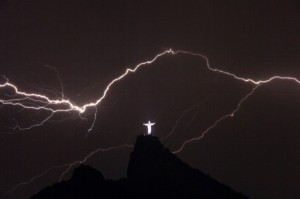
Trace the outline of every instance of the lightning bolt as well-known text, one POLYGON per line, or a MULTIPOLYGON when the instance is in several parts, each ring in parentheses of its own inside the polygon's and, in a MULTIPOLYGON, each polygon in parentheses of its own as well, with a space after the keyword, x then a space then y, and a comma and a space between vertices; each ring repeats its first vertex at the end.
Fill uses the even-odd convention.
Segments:
MULTIPOLYGON (((176 119, 175 123, 172 128, 170 132, 166 135, 160 138, 161 141, 165 140, 175 133, 175 132, 179 125, 179 123, 185 116, 185 115, 194 110, 196 110, 198 113, 199 106, 205 102, 206 100, 207 102, 208 97, 206 98, 200 102, 196 104, 195 104, 192 106, 183 111, 183 113, 176 119)), ((195 118, 196 113, 195 115, 194 113, 194 115, 188 123, 190 125, 195 118)))
MULTIPOLYGON (((135 73, 140 67, 154 63, 159 58, 168 54, 174 55, 181 54, 186 54, 199 57, 205 60, 206 66, 210 71, 220 73, 224 75, 229 76, 237 80, 256 85, 265 84, 277 79, 294 81, 300 85, 300 81, 296 77, 281 76, 274 76, 264 80, 256 80, 248 78, 244 78, 230 72, 211 67, 209 61, 207 57, 201 54, 181 50, 175 51, 170 49, 158 54, 150 60, 140 63, 133 68, 127 68, 124 73, 114 79, 108 84, 104 90, 102 95, 94 102, 87 103, 82 106, 79 106, 73 103, 69 100, 63 98, 63 85, 62 88, 62 99, 51 99, 45 95, 20 91, 17 86, 9 82, 9 81, 6 77, 6 83, 0 85, 0 89, 7 88, 13 89, 15 96, 21 96, 24 98, 19 98, 6 100, 4 99, 0 99, 0 103, 4 105, 18 106, 24 109, 29 109, 38 111, 42 110, 51 112, 51 115, 38 124, 32 125, 28 127, 22 128, 19 126, 14 128, 20 130, 26 130, 43 125, 50 119, 52 118, 55 113, 76 111, 81 115, 90 107, 95 107, 101 104, 114 84, 120 81, 124 78, 130 73, 135 73), (32 103, 28 103, 29 100, 32 103)), ((90 129, 88 131, 92 131, 97 115, 97 110, 94 115, 94 119, 90 129)))
MULTIPOLYGON (((6 83, 0 84, 0 88, 10 88, 14 91, 16 96, 21 96, 26 97, 16 101, 0 99, 0 103, 4 105, 18 106, 24 109, 29 109, 38 111, 39 110, 43 110, 51 112, 53 117, 54 113, 65 112, 77 111, 79 114, 83 114, 89 107, 95 107, 99 105, 105 98, 113 85, 120 81, 130 73, 134 73, 142 66, 151 64, 161 57, 167 54, 174 54, 175 52, 170 49, 158 54, 152 59, 141 63, 137 65, 133 68, 127 68, 124 73, 114 79, 108 84, 100 97, 95 102, 91 102, 86 104, 82 106, 78 106, 74 104, 69 100, 63 99, 51 99, 45 95, 33 93, 29 93, 19 90, 17 86, 11 83, 6 78, 6 83), (34 102, 39 102, 43 105, 27 105, 27 100, 34 102), (65 108, 51 108, 53 105, 58 107, 63 106, 65 108)), ((45 119, 39 124, 33 125, 29 127, 23 128, 19 127, 15 128, 21 130, 26 130, 42 125, 52 117, 49 117, 45 119)), ((89 131, 91 131, 94 124, 93 122, 89 131)), ((97 114, 95 114, 94 120, 95 121, 97 114)))
POLYGON ((237 112, 239 111, 241 106, 261 85, 259 84, 258 84, 245 96, 240 100, 237 106, 234 110, 227 114, 223 116, 218 119, 210 126, 204 131, 202 132, 200 136, 192 138, 183 142, 183 143, 180 147, 180 148, 172 152, 175 153, 175 154, 181 152, 187 144, 192 142, 197 141, 205 137, 206 134, 212 129, 216 127, 219 123, 228 118, 234 117, 237 112))
POLYGON ((43 65, 47 68, 49 68, 49 69, 54 71, 55 72, 60 84, 61 90, 61 99, 62 99, 66 98, 64 96, 64 88, 62 80, 59 72, 56 68, 56 67, 49 65, 43 65))
MULTIPOLYGON (((90 132, 94 127, 98 112, 97 106, 99 106, 114 85, 126 77, 129 73, 135 73, 140 67, 152 64, 162 56, 169 55, 185 54, 198 57, 205 61, 207 69, 213 72, 221 74, 242 82, 252 84, 253 86, 252 90, 245 96, 241 99, 234 110, 221 117, 217 120, 203 132, 198 136, 185 141, 183 143, 177 150, 173 151, 174 154, 181 152, 187 144, 201 140, 210 130, 214 128, 220 123, 226 119, 234 117, 239 110, 243 103, 245 103, 247 99, 253 95, 254 93, 261 85, 269 83, 275 80, 282 80, 293 81, 300 85, 300 81, 294 77, 276 75, 265 79, 258 80, 242 77, 230 72, 211 67, 208 57, 204 56, 204 55, 192 52, 180 50, 176 51, 169 49, 158 54, 151 59, 140 63, 133 68, 127 68, 123 73, 112 80, 109 83, 105 88, 101 96, 96 101, 87 103, 82 106, 79 106, 64 98, 62 86, 62 94, 60 99, 51 99, 51 98, 41 94, 21 91, 17 86, 13 84, 5 77, 6 82, 0 85, 0 89, 12 89, 15 95, 5 96, 11 99, 0 99, 0 104, 5 105, 18 107, 35 111, 46 111, 50 113, 47 117, 43 119, 40 123, 32 125, 28 127, 22 128, 18 126, 14 129, 21 130, 26 130, 43 125, 52 118, 55 114, 63 112, 77 112, 80 118, 82 114, 86 112, 88 108, 95 107, 94 119, 93 122, 88 130, 90 132)), ((99 152, 104 152, 121 148, 124 147, 131 148, 134 146, 125 144, 116 147, 112 147, 105 149, 97 149, 86 156, 81 160, 75 161, 69 164, 51 167, 39 175, 24 183, 21 183, 15 186, 12 190, 13 191, 22 185, 28 184, 39 178, 54 169, 66 167, 68 168, 60 175, 60 180, 62 180, 65 174, 68 173, 73 166, 84 163, 92 156, 99 152)), ((168 137, 175 131, 176 127, 166 136, 168 137)), ((178 123, 181 118, 175 122, 178 123)))
POLYGON ((10 190, 4 194, 4 196, 8 195, 12 193, 16 190, 22 186, 28 185, 32 183, 38 179, 44 176, 50 172, 50 171, 63 168, 68 166, 70 164, 65 164, 61 165, 56 165, 49 168, 42 172, 42 173, 35 176, 28 180, 28 181, 20 183, 16 185, 10 190))
POLYGON ((87 160, 96 154, 100 152, 106 152, 119 149, 122 148, 132 148, 135 146, 127 144, 124 144, 122 145, 106 148, 99 148, 93 151, 87 155, 81 160, 75 161, 69 164, 68 163, 68 167, 60 176, 59 181, 63 181, 62 180, 64 176, 65 175, 76 165, 85 163, 87 160))
POLYGON ((63 177, 76 165, 83 164, 90 158, 100 152, 106 152, 123 148, 132 148, 135 146, 127 144, 122 144, 124 145, 120 145, 107 148, 99 148, 93 151, 87 155, 81 160, 78 160, 71 163, 61 164, 63 165, 57 165, 50 167, 41 173, 24 182, 22 182, 16 185, 10 190, 4 194, 4 196, 14 192, 15 191, 19 188, 23 186, 28 185, 32 183, 38 179, 44 176, 50 172, 54 170, 61 169, 66 167, 66 168, 62 173, 59 178, 59 181, 62 181, 63 177))

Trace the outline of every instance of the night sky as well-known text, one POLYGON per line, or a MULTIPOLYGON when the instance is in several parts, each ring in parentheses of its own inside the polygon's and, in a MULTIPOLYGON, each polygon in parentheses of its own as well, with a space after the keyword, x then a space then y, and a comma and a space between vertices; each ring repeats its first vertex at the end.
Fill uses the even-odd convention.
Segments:
MULTIPOLYGON (((46 95, 52 99, 61 99, 61 79, 65 98, 80 106, 97 100, 112 79, 122 74, 128 67, 132 68, 140 63, 151 59, 168 49, 189 51, 202 54, 208 57, 212 67, 255 80, 268 79, 274 75, 291 76, 300 79, 299 65, 300 61, 300 5, 298 0, 247 0, 243 1, 231 0, 166 1, 66 0, 29 0, 25 1, 1 0, 0 5, 0 76, 0 84, 4 84, 7 78, 22 91, 46 95)), ((77 112, 58 113, 42 126, 23 131, 13 130, 16 125, 26 127, 39 122, 50 114, 45 111, 31 111, 8 105, 0 105, 0 196, 19 183, 27 181, 54 165, 60 165, 83 159, 88 154, 98 148, 107 148, 124 144, 133 144, 137 135, 146 133, 146 129, 142 124, 150 120, 156 123, 152 134, 161 138, 173 132, 171 136, 161 142, 172 151, 177 150, 185 140, 199 136, 218 119, 234 110, 242 98, 250 92, 254 85, 208 70, 204 59, 186 54, 165 55, 152 64, 141 67, 136 73, 130 74, 113 86, 106 97, 97 108, 98 113, 93 130, 87 133, 94 119, 95 108, 91 106, 80 118, 77 112)), ((225 119, 207 133, 203 139, 186 145, 183 151, 175 155, 192 166, 199 169, 221 182, 255 199, 300 198, 299 182, 300 176, 300 84, 286 80, 275 80, 261 86, 246 100, 233 118, 225 119)), ((125 176, 131 147, 105 152, 101 152, 89 159, 86 163, 100 170, 106 178, 118 179, 125 176)), ((6 198, 27 198, 44 187, 58 181, 64 167, 50 172, 28 185, 21 186, 6 198)), ((0 99, 4 99, 13 94, 12 89, 0 89, 0 99)), ((64 179, 70 176, 69 172, 64 179)))

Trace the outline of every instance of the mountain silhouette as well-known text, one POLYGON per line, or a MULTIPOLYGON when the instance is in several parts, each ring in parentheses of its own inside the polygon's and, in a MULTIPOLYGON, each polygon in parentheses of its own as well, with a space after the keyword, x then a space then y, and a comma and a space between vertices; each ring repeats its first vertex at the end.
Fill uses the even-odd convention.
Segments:
POLYGON ((191 167, 179 159, 160 143, 159 138, 151 135, 144 136, 142 135, 137 137, 134 149, 130 156, 127 172, 127 178, 123 178, 118 180, 106 180, 100 172, 88 165, 81 165, 74 170, 72 176, 69 180, 61 182, 45 188, 31 198, 34 199, 47 199, 54 198, 58 199, 73 198, 88 198, 92 199, 101 198, 135 198, 139 199, 168 198, 187 198, 210 199, 242 199, 249 198, 242 194, 234 191, 229 187, 216 181, 209 176, 198 170, 191 167))

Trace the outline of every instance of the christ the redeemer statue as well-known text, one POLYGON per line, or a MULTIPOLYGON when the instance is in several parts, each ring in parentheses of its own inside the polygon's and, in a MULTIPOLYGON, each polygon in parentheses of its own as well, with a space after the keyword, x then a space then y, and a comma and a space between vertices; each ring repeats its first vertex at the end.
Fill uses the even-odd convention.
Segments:
POLYGON ((151 123, 149 120, 148 123, 142 124, 146 126, 147 126, 148 134, 148 135, 151 134, 151 128, 154 124, 155 126, 155 123, 151 123))

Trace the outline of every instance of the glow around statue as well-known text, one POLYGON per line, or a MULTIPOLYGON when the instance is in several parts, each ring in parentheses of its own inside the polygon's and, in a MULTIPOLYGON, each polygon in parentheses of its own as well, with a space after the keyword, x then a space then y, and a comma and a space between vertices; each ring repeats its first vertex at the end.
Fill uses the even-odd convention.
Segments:
POLYGON ((154 124, 155 126, 155 123, 151 123, 149 120, 148 123, 144 123, 143 125, 147 126, 147 127, 148 132, 147 130, 149 136, 151 133, 152 128, 151 128, 154 124))

